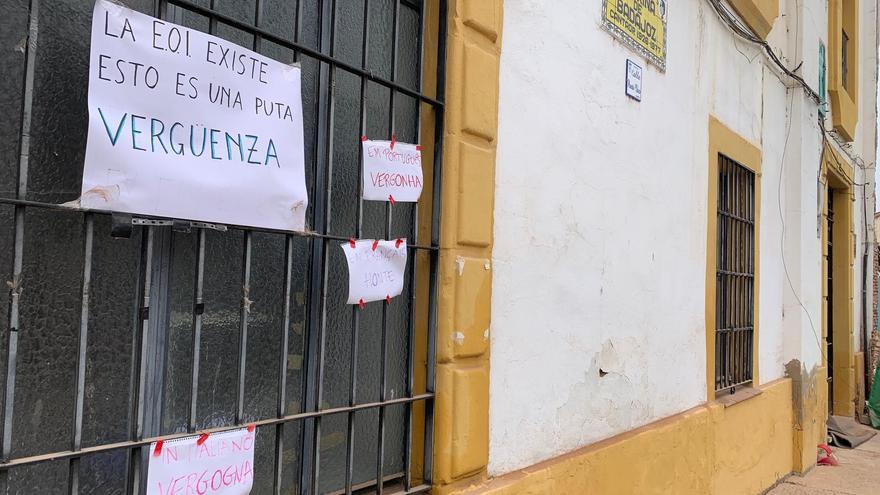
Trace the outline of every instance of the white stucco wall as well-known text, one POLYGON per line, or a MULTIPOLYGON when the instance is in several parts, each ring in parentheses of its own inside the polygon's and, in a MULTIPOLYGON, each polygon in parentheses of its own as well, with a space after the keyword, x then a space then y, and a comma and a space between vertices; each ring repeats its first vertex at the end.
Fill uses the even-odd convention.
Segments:
MULTIPOLYGON (((524 0, 506 0, 504 9, 496 189, 490 380, 490 474, 497 476, 691 408, 706 401, 705 321, 708 119, 710 113, 763 150, 760 247, 759 379, 762 384, 784 376, 784 363, 794 358, 811 367, 822 360, 809 321, 819 324, 821 298, 819 244, 816 233, 817 173, 821 143, 813 105, 799 90, 789 92, 756 47, 733 39, 704 0, 670 1, 667 73, 662 73, 601 29, 601 2, 524 0), (643 102, 635 102, 624 95, 625 62, 630 57, 644 67, 643 102), (785 261, 793 282, 789 286, 782 261, 784 220, 785 261)), ((825 38, 825 12, 802 12, 799 29, 787 29, 781 17, 769 39, 781 49, 810 45, 801 55, 805 74, 818 74, 816 39, 825 38)), ((781 2, 793 13, 795 1, 781 2)), ((806 78, 815 88, 817 76, 806 78)))

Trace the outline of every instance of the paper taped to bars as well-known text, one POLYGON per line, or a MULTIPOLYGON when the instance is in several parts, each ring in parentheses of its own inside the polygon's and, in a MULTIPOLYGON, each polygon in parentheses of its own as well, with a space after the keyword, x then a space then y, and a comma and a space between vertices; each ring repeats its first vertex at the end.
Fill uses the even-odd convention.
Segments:
POLYGON ((423 176, 420 146, 413 144, 388 141, 363 140, 362 144, 363 150, 363 200, 389 201, 400 202, 418 202, 423 186, 423 176))
POLYGON ((248 495, 252 489, 254 478, 254 451, 255 433, 245 428, 235 430, 211 434, 199 445, 199 435, 164 442, 160 449, 156 449, 156 441, 150 445, 147 479, 147 495, 187 494, 248 495))
POLYGON ((89 127, 80 203, 82 207, 147 215, 282 230, 304 230, 308 200, 305 182, 300 68, 275 61, 227 41, 198 31, 154 18, 103 0, 98 0, 93 11, 88 95, 89 127))
POLYGON ((348 304, 357 304, 362 301, 367 302, 385 300, 389 297, 394 297, 402 294, 407 258, 407 246, 405 238, 400 240, 360 240, 352 243, 345 243, 341 245, 347 260, 349 279, 349 285, 348 304))

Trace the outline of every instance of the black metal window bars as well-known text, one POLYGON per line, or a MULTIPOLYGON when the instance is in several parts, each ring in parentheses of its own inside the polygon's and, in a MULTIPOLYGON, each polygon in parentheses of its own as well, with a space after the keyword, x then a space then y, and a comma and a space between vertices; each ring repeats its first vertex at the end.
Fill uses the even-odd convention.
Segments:
MULTIPOLYGON (((445 63, 446 3, 405 0, 249 0, 151 0, 138 1, 141 11, 245 44, 262 53, 302 64, 311 232, 296 233, 232 226, 225 232, 159 219, 139 219, 127 240, 110 240, 110 232, 121 217, 109 212, 66 208, 29 191, 29 176, 41 176, 48 166, 33 159, 34 120, 41 41, 57 34, 40 11, 69 8, 29 0, 22 69, 19 161, 11 193, 0 196, 0 228, 7 227, 12 239, 0 260, 9 260, 8 332, 5 336, 0 493, 143 493, 149 443, 153 441, 256 424, 255 493, 421 493, 430 490, 433 434, 434 367, 445 63), (360 135, 429 142, 431 211, 420 214, 417 206, 366 204, 360 198, 360 135), (337 241, 369 236, 380 238, 408 237, 411 257, 405 293, 390 305, 346 306, 342 283, 346 273, 337 241), (77 306, 60 319, 40 318, 52 296, 35 297, 53 283, 72 288, 77 306), (436 49, 436 97, 423 93, 425 53, 436 49), (61 354, 39 354, 52 344, 53 331, 72 345, 61 354), (266 17, 285 9, 295 11, 293 23, 266 17), (424 46, 426 29, 436 30, 437 46, 424 46), (436 8, 436 26, 426 26, 427 8, 436 8), (424 136, 422 122, 433 117, 433 136, 424 136), (101 391, 100 385, 111 383, 120 390, 101 391), (68 321, 75 322, 67 333, 57 330, 68 321), (416 293, 428 299, 417 310, 416 293), (100 348, 112 339, 116 352, 100 348)), ((88 33, 90 18, 63 13, 76 29, 88 33)), ((70 193, 74 187, 54 186, 70 193)))
POLYGON ((715 380, 715 391, 732 390, 752 381, 753 374, 755 240, 755 173, 724 155, 718 155, 718 162, 716 303, 715 380))

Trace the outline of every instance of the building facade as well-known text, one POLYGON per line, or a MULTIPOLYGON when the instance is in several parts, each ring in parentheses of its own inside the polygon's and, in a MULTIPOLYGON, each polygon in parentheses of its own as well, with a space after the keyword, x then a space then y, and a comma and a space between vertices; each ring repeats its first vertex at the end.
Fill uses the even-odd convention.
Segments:
POLYGON ((0 297, 2 396, 0 451, 0 493, 146 493, 150 454, 158 442, 252 426, 255 437, 252 493, 621 494, 758 494, 787 474, 812 468, 828 414, 855 416, 864 413, 865 351, 874 300, 868 287, 873 255, 874 158, 876 149, 877 11, 871 1, 730 0, 607 0, 600 2, 517 0, 124 0, 128 8, 227 40, 301 69, 308 209, 304 233, 77 209, 86 143, 89 56, 93 1, 14 0, 0 20, 0 62, 9 75, 0 81, 0 159, 0 270, 9 288, 0 297), (337 245, 351 240, 407 237, 410 258, 403 295, 388 304, 346 305, 346 262, 337 245), (419 203, 378 205, 361 200, 361 137, 420 143, 425 184, 419 203))

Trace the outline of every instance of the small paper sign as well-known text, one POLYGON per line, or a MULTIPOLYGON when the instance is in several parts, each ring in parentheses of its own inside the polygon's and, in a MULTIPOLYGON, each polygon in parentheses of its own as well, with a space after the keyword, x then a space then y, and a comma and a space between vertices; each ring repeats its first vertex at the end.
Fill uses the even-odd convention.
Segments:
POLYGON ((188 437, 176 440, 165 441, 157 448, 157 441, 150 445, 147 485, 147 495, 192 494, 244 495, 250 494, 254 478, 253 462, 255 433, 243 428, 238 430, 211 434, 199 445, 199 436, 188 437))
POLYGON ((382 300, 400 295, 403 289, 404 276, 407 258, 407 247, 405 239, 387 241, 381 240, 363 240, 347 243, 341 245, 347 259, 349 278, 349 292, 347 304, 355 304, 382 300))
POLYGON ((403 202, 418 202, 423 186, 423 175, 421 163, 421 151, 417 145, 397 142, 387 141, 380 141, 364 140, 362 144, 364 169, 363 178, 363 199, 368 200, 403 202))

